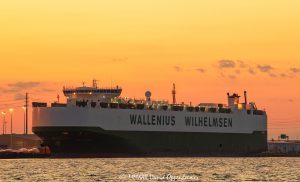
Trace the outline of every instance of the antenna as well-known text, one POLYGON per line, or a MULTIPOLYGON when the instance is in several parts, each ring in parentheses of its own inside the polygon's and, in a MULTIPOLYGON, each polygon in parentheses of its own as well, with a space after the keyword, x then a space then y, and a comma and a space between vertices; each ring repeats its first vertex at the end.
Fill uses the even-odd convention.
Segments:
POLYGON ((5 118, 6 113, 5 112, 1 112, 1 113, 3 117, 3 136, 6 132, 6 128, 5 130, 6 127, 6 123, 5 118))
POLYGON ((96 88, 97 88, 97 81, 99 80, 93 79, 93 87, 96 88))
POLYGON ((172 92, 173 100, 173 104, 176 104, 176 90, 175 83, 173 83, 173 88, 172 92))

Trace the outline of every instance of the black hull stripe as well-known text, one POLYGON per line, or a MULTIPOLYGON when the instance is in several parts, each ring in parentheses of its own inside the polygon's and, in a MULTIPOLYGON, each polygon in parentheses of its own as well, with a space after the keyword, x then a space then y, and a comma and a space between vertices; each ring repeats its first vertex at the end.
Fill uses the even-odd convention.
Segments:
POLYGON ((33 132, 42 138, 45 145, 48 145, 51 149, 53 153, 84 153, 113 154, 111 155, 119 154, 123 156, 129 155, 156 156, 184 156, 223 155, 235 155, 258 154, 267 151, 267 132, 256 131, 251 134, 215 133, 172 132, 138 131, 106 131, 97 127, 34 127, 33 132))

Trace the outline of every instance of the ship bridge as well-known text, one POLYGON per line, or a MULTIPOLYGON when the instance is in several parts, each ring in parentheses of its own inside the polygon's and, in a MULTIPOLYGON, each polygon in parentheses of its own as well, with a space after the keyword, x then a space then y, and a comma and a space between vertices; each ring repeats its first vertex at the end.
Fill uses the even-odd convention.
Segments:
POLYGON ((82 87, 78 87, 74 88, 70 87, 68 88, 64 87, 63 90, 64 95, 67 97, 67 102, 70 103, 78 101, 97 101, 110 100, 113 98, 119 97, 120 96, 122 92, 122 88, 118 86, 114 87, 107 87, 99 88, 95 80, 93 80, 93 85, 90 87, 84 85, 84 82, 82 87))
POLYGON ((100 94, 113 94, 117 96, 119 96, 121 94, 122 90, 120 87, 116 86, 117 87, 106 88, 102 88, 86 87, 68 88, 64 88, 63 91, 64 95, 68 97, 68 96, 73 95, 79 94, 82 95, 100 94))

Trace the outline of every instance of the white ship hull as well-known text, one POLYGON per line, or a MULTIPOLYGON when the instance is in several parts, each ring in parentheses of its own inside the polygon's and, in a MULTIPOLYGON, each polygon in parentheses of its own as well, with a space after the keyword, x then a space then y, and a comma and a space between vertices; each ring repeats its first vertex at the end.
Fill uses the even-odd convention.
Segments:
POLYGON ((38 135, 43 138, 46 145, 50 145, 50 148, 55 152, 76 151, 89 152, 125 154, 160 155, 175 155, 179 156, 192 155, 215 154, 238 154, 259 153, 267 150, 267 115, 256 115, 252 113, 247 113, 247 110, 236 110, 231 113, 219 113, 178 111, 174 111, 126 109, 96 108, 62 107, 35 107, 33 110, 33 131, 38 135))

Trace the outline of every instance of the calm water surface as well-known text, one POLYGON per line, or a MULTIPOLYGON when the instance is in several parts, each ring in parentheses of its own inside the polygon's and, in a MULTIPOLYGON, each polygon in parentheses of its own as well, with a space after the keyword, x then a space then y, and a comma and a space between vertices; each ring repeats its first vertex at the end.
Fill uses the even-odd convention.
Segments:
POLYGON ((128 158, 100 158, 98 159, 14 159, 0 160, 0 181, 158 181, 156 180, 165 181, 247 181, 300 181, 300 158, 128 158))

